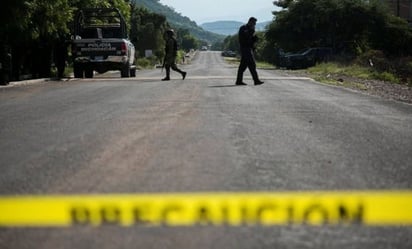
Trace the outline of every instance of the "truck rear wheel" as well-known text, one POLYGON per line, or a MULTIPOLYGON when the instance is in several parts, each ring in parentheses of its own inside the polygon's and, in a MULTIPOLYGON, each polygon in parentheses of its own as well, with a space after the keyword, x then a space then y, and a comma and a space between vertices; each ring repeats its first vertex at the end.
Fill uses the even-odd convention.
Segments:
POLYGON ((3 73, 0 73, 0 85, 8 85, 10 80, 9 81, 9 76, 5 73, 1 72, 3 73))
POLYGON ((128 67, 126 67, 122 69, 121 72, 121 77, 124 78, 130 77, 130 68, 128 67))
POLYGON ((130 68, 130 77, 136 77, 136 68, 134 67, 132 68, 130 68))
POLYGON ((79 66, 75 64, 73 67, 73 71, 75 79, 76 78, 83 78, 83 76, 84 70, 79 66))
POLYGON ((88 69, 88 70, 85 71, 85 78, 93 78, 93 70, 88 69))

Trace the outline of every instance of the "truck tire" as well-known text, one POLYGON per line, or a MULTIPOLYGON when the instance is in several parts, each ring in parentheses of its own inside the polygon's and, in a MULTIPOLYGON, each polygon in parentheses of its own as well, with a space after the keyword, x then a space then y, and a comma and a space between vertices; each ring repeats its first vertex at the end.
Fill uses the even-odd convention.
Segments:
POLYGON ((128 66, 124 68, 121 70, 121 76, 122 78, 126 78, 130 77, 130 69, 128 66))
POLYGON ((8 85, 9 83, 9 76, 6 74, 2 74, 4 73, 0 74, 0 85, 8 85))
POLYGON ((137 68, 134 67, 130 68, 130 77, 136 77, 136 69, 137 68))
POLYGON ((85 78, 93 78, 93 70, 88 69, 86 70, 85 71, 85 78))
POLYGON ((73 71, 75 79, 76 78, 83 78, 83 76, 84 70, 79 66, 75 64, 73 67, 73 71))

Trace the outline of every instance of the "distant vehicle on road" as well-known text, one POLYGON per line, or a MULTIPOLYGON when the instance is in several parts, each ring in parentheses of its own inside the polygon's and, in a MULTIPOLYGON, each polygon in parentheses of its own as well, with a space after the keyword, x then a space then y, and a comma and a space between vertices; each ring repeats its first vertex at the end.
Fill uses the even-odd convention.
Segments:
POLYGON ((111 70, 120 70, 122 77, 135 77, 136 73, 135 58, 135 46, 128 40, 126 23, 124 18, 118 9, 110 8, 93 8, 80 10, 76 16, 75 21, 74 39, 72 44, 73 68, 75 78, 92 78, 94 70, 101 73, 111 70))
POLYGON ((332 48, 324 47, 316 47, 312 48, 308 48, 298 53, 287 53, 280 56, 280 60, 279 65, 280 67, 284 67, 288 69, 301 69, 310 67, 315 65, 320 62, 328 61, 333 53, 332 48))

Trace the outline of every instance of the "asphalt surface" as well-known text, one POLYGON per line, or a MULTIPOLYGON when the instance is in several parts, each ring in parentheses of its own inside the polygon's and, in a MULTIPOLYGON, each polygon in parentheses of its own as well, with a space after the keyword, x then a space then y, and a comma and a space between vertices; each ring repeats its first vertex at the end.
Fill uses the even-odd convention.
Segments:
MULTIPOLYGON (((164 77, 160 69, 137 71, 137 78, 121 79, 118 73, 98 75, 93 79, 39 82, 0 87, 0 195, 38 194, 60 194, 248 191, 369 190, 412 189, 412 106, 340 88, 323 85, 306 78, 289 77, 276 70, 257 70, 265 84, 254 87, 249 74, 245 73, 246 86, 234 86, 236 67, 225 63, 217 52, 200 52, 189 65, 180 66, 189 73, 185 81, 174 71, 170 82, 159 81, 164 77)), ((0 228, 0 248, 266 248, 412 248, 412 227, 374 227, 352 226, 333 227, 287 226, 265 227, 143 227, 121 228, 108 226, 99 228, 77 227, 63 229, 49 228, 0 228)))

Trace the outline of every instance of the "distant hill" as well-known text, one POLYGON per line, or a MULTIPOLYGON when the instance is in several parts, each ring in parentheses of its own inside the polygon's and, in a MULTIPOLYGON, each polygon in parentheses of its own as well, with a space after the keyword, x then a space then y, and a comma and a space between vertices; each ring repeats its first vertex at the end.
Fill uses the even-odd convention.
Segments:
POLYGON ((204 29, 214 33, 225 35, 232 35, 237 33, 239 28, 239 27, 244 24, 242 22, 232 21, 218 21, 214 22, 210 22, 199 25, 204 29))
MULTIPOLYGON (((237 33, 240 26, 244 24, 244 23, 236 21, 215 21, 217 22, 213 22, 205 23, 200 25, 203 29, 214 33, 225 35, 233 35, 237 33)), ((270 21, 267 22, 257 23, 256 28, 257 31, 263 31, 270 22, 270 21)))
POLYGON ((174 28, 179 29, 179 28, 188 29, 190 33, 198 39, 207 41, 212 43, 223 40, 225 38, 220 34, 215 33, 207 31, 200 27, 193 21, 187 17, 183 16, 175 11, 173 8, 164 5, 157 0, 133 0, 138 6, 142 6, 152 12, 166 16, 167 21, 171 24, 174 28))

